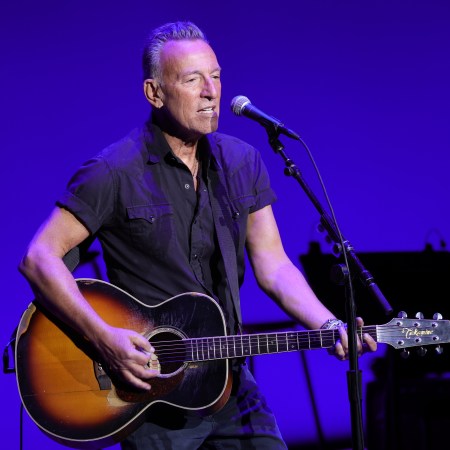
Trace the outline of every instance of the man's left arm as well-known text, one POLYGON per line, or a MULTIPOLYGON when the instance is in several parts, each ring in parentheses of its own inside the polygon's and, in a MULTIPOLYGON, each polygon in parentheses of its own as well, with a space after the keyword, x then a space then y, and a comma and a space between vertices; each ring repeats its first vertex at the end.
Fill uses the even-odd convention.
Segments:
MULTIPOLYGON (((269 205, 249 215, 247 226, 246 244, 248 256, 258 283, 262 290, 281 306, 285 312, 309 329, 319 329, 328 319, 335 319, 335 317, 316 296, 299 269, 294 265, 285 252, 271 206, 269 205)), ((345 327, 340 327, 340 338, 335 347, 335 355, 340 359, 345 359, 348 355, 348 341, 345 327)), ((363 341, 368 350, 375 351, 377 347, 376 342, 367 334, 363 334, 363 341)), ((363 348, 362 343, 358 341, 358 353, 361 353, 363 348)), ((363 324, 362 319, 358 318, 358 326, 363 324)))

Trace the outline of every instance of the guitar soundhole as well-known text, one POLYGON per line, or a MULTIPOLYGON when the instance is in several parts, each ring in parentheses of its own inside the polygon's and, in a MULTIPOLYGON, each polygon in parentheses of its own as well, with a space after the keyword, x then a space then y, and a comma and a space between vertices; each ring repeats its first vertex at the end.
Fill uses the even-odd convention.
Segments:
POLYGON ((155 329, 149 340, 153 346, 160 365, 160 377, 164 377, 171 376, 183 369, 186 364, 186 349, 185 344, 183 341, 184 336, 181 331, 174 329, 163 328, 165 329, 155 329))

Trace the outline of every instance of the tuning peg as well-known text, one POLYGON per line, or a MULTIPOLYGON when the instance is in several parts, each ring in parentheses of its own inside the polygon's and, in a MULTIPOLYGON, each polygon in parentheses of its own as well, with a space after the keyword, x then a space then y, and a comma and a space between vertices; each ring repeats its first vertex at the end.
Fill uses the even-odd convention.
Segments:
POLYGON ((409 358, 410 354, 410 351, 406 349, 404 349, 400 352, 400 356, 404 359, 405 359, 409 358))
POLYGON ((342 247, 339 243, 335 243, 332 247, 332 251, 335 256, 340 256, 340 255, 342 251, 342 247))
POLYGON ((419 347, 417 351, 419 355, 419 356, 423 356, 427 353, 427 349, 423 347, 419 347))
POLYGON ((417 312, 415 316, 417 319, 424 319, 424 314, 421 312, 417 312))
POLYGON ((443 318, 443 317, 440 313, 436 313, 433 315, 433 319, 436 320, 442 320, 443 318))
POLYGON ((400 311, 397 316, 398 318, 405 319, 408 317, 407 313, 404 311, 400 311))
POLYGON ((439 344, 435 349, 435 351, 437 355, 441 355, 442 354, 444 350, 443 347, 442 348, 439 344))

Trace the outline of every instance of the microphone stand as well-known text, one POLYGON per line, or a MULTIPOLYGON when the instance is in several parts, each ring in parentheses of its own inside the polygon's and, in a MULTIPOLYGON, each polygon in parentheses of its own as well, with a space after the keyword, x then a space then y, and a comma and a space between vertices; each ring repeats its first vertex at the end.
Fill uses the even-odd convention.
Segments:
MULTIPOLYGON (((284 153, 284 147, 278 138, 280 133, 276 126, 267 126, 266 129, 272 149, 283 158, 286 166, 284 170, 285 175, 294 177, 299 183, 320 214, 320 220, 321 224, 335 243, 338 250, 344 254, 345 259, 350 261, 355 269, 364 285, 368 288, 370 293, 379 303, 387 315, 392 312, 392 308, 387 301, 376 284, 372 275, 362 265, 349 241, 343 239, 335 223, 329 216, 319 201, 305 181, 300 171, 293 161, 284 153)), ((347 374, 348 392, 350 403, 353 450, 364 450, 364 443, 362 415, 361 382, 361 372, 358 366, 356 323, 356 312, 350 273, 347 265, 337 265, 341 273, 342 284, 346 285, 346 316, 349 344, 349 370, 347 374)))

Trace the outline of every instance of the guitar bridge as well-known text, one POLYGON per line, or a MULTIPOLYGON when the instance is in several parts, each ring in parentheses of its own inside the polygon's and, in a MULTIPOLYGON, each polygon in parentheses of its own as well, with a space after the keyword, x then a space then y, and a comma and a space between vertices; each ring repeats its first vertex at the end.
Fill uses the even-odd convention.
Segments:
POLYGON ((101 363, 94 361, 94 370, 95 376, 99 385, 100 390, 110 390, 112 387, 112 385, 110 377, 108 376, 101 363))

